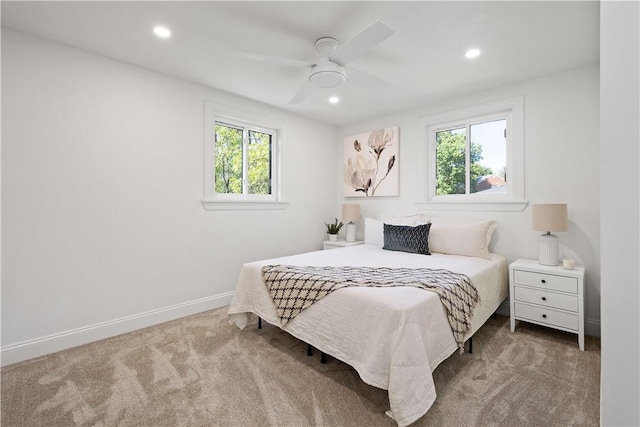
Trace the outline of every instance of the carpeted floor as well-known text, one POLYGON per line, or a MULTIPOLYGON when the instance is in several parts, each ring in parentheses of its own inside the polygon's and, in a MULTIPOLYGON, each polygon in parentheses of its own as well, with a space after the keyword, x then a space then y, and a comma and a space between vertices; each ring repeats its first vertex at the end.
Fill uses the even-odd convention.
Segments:
MULTIPOLYGON (((394 422, 383 413, 389 406, 386 392, 363 383, 351 367, 330 357, 327 365, 319 364, 319 353, 306 357, 306 345, 273 326, 267 324, 261 331, 252 326, 242 331, 228 324, 226 307, 2 368, 1 423, 2 427, 25 426, 308 426, 395 426, 394 422)), ((454 354, 433 372, 438 396, 433 408, 413 426, 599 426, 600 340, 590 337, 586 338, 586 352, 579 351, 575 335, 523 323, 511 334, 507 317, 495 316, 475 334, 473 354, 454 354)))

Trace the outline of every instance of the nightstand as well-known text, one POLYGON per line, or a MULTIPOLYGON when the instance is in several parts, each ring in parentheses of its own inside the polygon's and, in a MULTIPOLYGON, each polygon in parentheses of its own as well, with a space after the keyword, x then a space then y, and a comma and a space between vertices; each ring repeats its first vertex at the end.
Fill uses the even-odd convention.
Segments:
POLYGON ((323 250, 334 249, 338 248, 345 247, 360 245, 364 244, 364 241, 360 241, 348 242, 344 240, 338 240, 336 241, 324 241, 323 244, 323 250))
POLYGON ((547 266, 539 264, 537 260, 519 259, 509 265, 510 297, 510 322, 511 332, 515 331, 516 319, 577 334, 580 349, 584 351, 584 280, 585 270, 583 266, 577 266, 572 270, 565 269, 561 266, 547 266))

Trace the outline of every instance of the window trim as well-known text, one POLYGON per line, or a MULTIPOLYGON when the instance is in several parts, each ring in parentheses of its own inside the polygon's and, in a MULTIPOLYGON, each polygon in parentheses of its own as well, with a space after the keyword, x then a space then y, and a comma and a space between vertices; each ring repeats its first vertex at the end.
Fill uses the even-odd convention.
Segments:
POLYGON ((203 207, 207 210, 257 210, 286 209, 289 204, 281 199, 281 168, 280 163, 282 142, 284 133, 283 126, 273 120, 223 105, 205 101, 204 136, 204 194, 203 207), (271 161, 271 194, 267 195, 249 194, 227 194, 215 192, 215 125, 218 122, 234 126, 248 127, 252 130, 272 134, 271 161))
POLYGON ((415 202, 416 207, 423 210, 465 210, 488 211, 522 211, 529 204, 524 198, 524 125, 523 96, 509 98, 419 118, 419 136, 424 148, 421 152, 421 164, 426 164, 421 179, 423 186, 423 199, 415 202), (435 133, 440 130, 456 127, 465 127, 470 124, 487 121, 498 118, 507 118, 508 139, 507 150, 507 167, 509 171, 509 179, 506 193, 498 193, 484 194, 480 193, 448 195, 436 195, 436 150, 435 133))

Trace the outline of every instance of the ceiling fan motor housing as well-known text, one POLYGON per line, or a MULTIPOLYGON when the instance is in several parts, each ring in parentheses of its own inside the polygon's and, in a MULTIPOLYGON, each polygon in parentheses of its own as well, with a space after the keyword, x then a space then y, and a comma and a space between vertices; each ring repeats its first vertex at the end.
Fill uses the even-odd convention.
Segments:
POLYGON ((336 50, 339 44, 337 40, 331 37, 323 37, 318 39, 315 43, 315 47, 318 52, 322 54, 328 55, 336 50))

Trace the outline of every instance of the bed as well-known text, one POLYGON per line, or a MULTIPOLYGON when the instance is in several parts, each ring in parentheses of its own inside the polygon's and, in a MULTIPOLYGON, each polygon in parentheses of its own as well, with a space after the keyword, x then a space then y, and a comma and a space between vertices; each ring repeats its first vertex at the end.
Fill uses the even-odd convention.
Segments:
POLYGON ((388 391, 390 408, 387 412, 401 427, 410 424, 425 415, 437 397, 432 374, 436 367, 459 348, 447 319, 447 314, 436 293, 412 287, 373 288, 365 287, 348 287, 333 292, 304 310, 283 326, 262 279, 262 267, 270 265, 313 266, 346 266, 444 269, 467 275, 478 291, 480 302, 475 308, 467 337, 471 337, 495 311, 506 297, 508 290, 506 261, 504 257, 486 252, 486 256, 479 257, 450 254, 433 253, 429 256, 383 249, 375 240, 364 235, 366 244, 247 263, 240 270, 236 291, 228 311, 230 321, 242 329, 257 321, 257 316, 318 349, 352 366, 365 383, 388 391))

